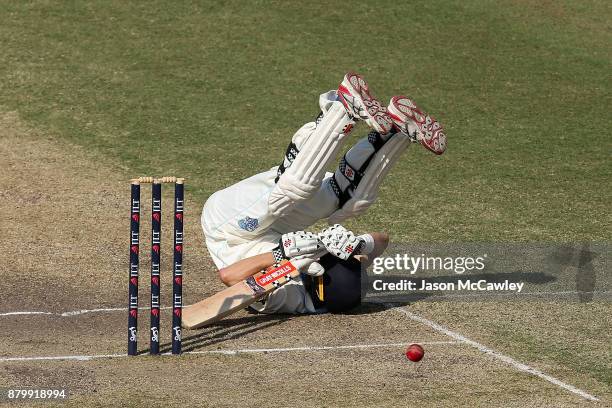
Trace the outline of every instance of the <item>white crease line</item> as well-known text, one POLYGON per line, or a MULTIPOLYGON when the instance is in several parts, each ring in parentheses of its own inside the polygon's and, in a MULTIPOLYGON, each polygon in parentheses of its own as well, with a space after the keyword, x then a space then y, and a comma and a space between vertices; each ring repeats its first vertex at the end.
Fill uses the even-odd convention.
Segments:
POLYGON ((101 313, 119 311, 126 311, 129 309, 125 308, 100 308, 96 309, 86 309, 74 311, 65 312, 58 314, 59 316, 64 317, 79 315, 90 313, 101 313))
MULTIPOLYGON (((603 295, 612 293, 612 291, 607 290, 605 291, 583 292, 574 291, 552 292, 532 292, 510 293, 493 293, 485 295, 475 294, 451 294, 433 295, 428 298, 422 300, 433 300, 443 298, 450 298, 473 297, 481 296, 485 299, 489 299, 496 296, 549 296, 583 294, 603 295)), ((107 308, 85 309, 61 312, 37 311, 22 311, 6 312, 0 313, 0 317, 6 316, 27 315, 33 316, 38 315, 49 315, 63 317, 69 317, 92 313, 127 312, 128 307, 116 307, 114 308, 107 308)), ((151 307, 139 307, 139 310, 149 310, 151 307)), ((171 306, 165 306, 160 308, 163 310, 171 309, 171 306)), ((372 297, 374 298, 381 297, 381 294, 372 297)), ((187 308, 193 305, 186 305, 182 308, 187 308)), ((366 296, 365 301, 368 302, 369 300, 366 296)))
MULTIPOLYGON (((57 315, 63 317, 67 317, 86 314, 89 313, 103 313, 110 312, 123 311, 127 312, 129 308, 123 307, 125 308, 109 308, 89 309, 85 309, 81 310, 64 312, 57 315)), ((160 310, 167 310, 173 308, 169 306, 165 306, 160 308, 160 310)), ((150 307, 139 307, 138 310, 150 310, 150 307)))
POLYGON ((0 316, 4 316, 23 315, 53 315, 57 314, 52 312, 32 311, 18 311, 14 312, 11 312, 1 313, 0 316))
POLYGON ((109 354, 107 355, 79 355, 57 356, 43 356, 21 357, 1 357, 0 362, 30 361, 57 360, 68 360, 87 361, 95 359, 108 358, 112 358, 127 357, 127 355, 121 354, 109 354))
MULTIPOLYGON (((0 313, 0 317, 6 316, 25 315, 49 315, 63 317, 68 317, 86 314, 91 313, 103 313, 116 312, 120 311, 127 312, 129 308, 125 307, 119 307, 115 308, 107 308, 85 309, 78 310, 62 312, 60 313, 44 311, 22 311, 6 312, 0 313)), ((172 306, 164 306, 159 309, 164 310, 172 309, 172 306)), ((139 307, 138 310, 150 310, 150 307, 139 307)), ((184 309, 189 307, 193 305, 187 305, 182 307, 184 309)))
MULTIPOLYGON (((411 343, 387 343, 385 344, 367 344, 351 345, 329 346, 310 346, 286 348, 245 349, 229 350, 209 350, 188 352, 191 354, 218 354, 233 355, 243 353, 272 353, 276 352, 307 351, 343 350, 348 349, 362 349, 373 348, 396 347, 404 347, 411 343)), ((440 345, 461 344, 461 342, 455 341, 437 341, 433 342, 420 342, 417 344, 426 345, 440 345)))
MULTIPOLYGON (((0 313, 0 317, 6 316, 27 315, 49 315, 63 317, 68 317, 86 314, 91 313, 105 313, 122 311, 127 312, 129 308, 125 307, 118 307, 116 308, 107 308, 85 309, 70 311, 62 312, 60 313, 44 311, 22 311, 6 312, 0 313)), ((165 306, 160 308, 162 310, 166 310, 173 308, 170 306, 165 306)), ((150 307, 139 307, 138 310, 150 310, 150 307)), ((184 309, 190 306, 184 306, 184 309)))
MULTIPOLYGON (((351 345, 327 346, 310 346, 286 348, 243 349, 190 351, 182 353, 192 355, 213 354, 234 355, 248 353, 277 353, 297 351, 317 351, 374 348, 395 347, 404 347, 411 343, 402 343, 365 344, 351 345)), ((0 362, 40 361, 59 360, 89 361, 94 359, 111 358, 120 358, 131 357, 126 354, 104 354, 102 355, 78 355, 56 356, 41 356, 19 357, 0 357, 0 362)), ((418 344, 425 345, 443 345, 462 344, 458 341, 433 341, 431 342, 418 342, 418 344)), ((165 356, 171 356, 171 352, 161 354, 165 356)))
POLYGON ((526 372, 541 378, 568 391, 580 396, 585 399, 593 401, 600 401, 597 397, 575 387, 525 364, 519 362, 514 359, 466 337, 458 333, 454 332, 443 326, 413 313, 403 308, 395 306, 391 304, 384 305, 404 314, 411 319, 421 323, 462 343, 472 346, 480 351, 508 364, 520 371, 526 372))

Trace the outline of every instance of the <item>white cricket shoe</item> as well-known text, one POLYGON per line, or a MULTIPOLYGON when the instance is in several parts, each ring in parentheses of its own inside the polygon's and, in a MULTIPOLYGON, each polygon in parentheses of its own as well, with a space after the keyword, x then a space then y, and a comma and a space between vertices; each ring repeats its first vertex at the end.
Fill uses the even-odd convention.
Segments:
POLYGON ((355 120, 364 120, 371 128, 384 135, 390 132, 393 126, 393 122, 387 114, 387 109, 376 99, 370 93, 369 88, 367 83, 363 77, 355 73, 349 72, 345 76, 337 91, 339 99, 343 104, 349 115, 355 120))
POLYGON ((412 100, 405 96, 394 96, 391 100, 388 109, 388 113, 397 129, 403 133, 411 137, 414 141, 418 141, 427 149, 438 155, 443 154, 447 146, 446 137, 443 126, 439 122, 429 115, 423 112, 412 100))

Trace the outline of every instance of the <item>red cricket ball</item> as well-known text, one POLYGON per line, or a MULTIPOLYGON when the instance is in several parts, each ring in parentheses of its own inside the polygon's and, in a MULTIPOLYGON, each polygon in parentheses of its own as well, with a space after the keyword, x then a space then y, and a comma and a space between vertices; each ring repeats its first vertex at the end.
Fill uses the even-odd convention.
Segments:
POLYGON ((418 344, 410 344, 407 348, 405 354, 407 359, 414 362, 418 362, 419 361, 423 358, 424 354, 424 350, 422 346, 418 344))

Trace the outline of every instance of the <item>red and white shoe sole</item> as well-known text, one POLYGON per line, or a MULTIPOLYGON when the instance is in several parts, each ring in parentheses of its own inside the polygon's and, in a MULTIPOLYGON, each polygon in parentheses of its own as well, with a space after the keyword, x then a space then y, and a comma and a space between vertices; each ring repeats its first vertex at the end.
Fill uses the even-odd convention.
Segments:
POLYGON ((363 77, 355 73, 350 72, 345 75, 344 79, 338 89, 339 98, 347 110, 353 114, 358 119, 366 121, 372 128, 382 134, 386 134, 390 132, 393 126, 393 122, 387 113, 387 108, 381 105, 379 101, 371 95, 368 85, 363 77), (362 109, 356 105, 361 105, 362 109))
POLYGON ((405 96, 396 96, 391 99, 388 109, 388 113, 397 127, 404 132, 406 120, 410 120, 417 125, 419 132, 416 139, 427 149, 438 155, 442 154, 446 150, 447 144, 446 137, 443 126, 439 122, 429 115, 425 113, 409 98, 405 96))

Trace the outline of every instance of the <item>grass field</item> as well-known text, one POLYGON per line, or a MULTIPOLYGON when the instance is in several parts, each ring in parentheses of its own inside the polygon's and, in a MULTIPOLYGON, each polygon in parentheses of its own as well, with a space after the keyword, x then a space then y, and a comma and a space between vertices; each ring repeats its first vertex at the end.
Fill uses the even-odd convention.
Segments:
MULTIPOLYGON (((386 101, 395 94, 408 94, 446 126, 449 150, 439 158, 414 145, 384 183, 379 200, 365 216, 348 224, 357 231, 386 230, 395 242, 609 242, 612 229, 612 169, 610 153, 612 6, 605 1, 433 1, 282 2, 278 1, 151 2, 5 1, 0 8, 0 169, 6 176, 0 184, 2 235, 8 238, 0 275, 9 294, 0 303, 0 313, 39 309, 58 311, 124 306, 126 184, 121 182, 139 174, 176 174, 186 177, 194 246, 201 246, 196 225, 201 205, 210 194, 256 172, 277 165, 293 132, 318 113, 317 95, 335 87, 348 69, 364 74, 379 99, 386 101), (80 239, 92 253, 106 249, 75 272, 73 252, 56 235, 64 227, 66 239, 80 239), (85 208, 78 208, 84 224, 66 221, 65 197, 91 205, 95 217, 108 217, 107 225, 97 227, 85 208), (21 294, 17 276, 27 276, 32 285, 21 294), (74 279, 82 284, 79 291, 70 286, 74 279), (95 261, 106 262, 102 273, 95 261), (41 301, 47 293, 54 302, 41 301)), ((223 386, 238 389, 261 372, 268 376, 293 375, 301 390, 294 395, 304 399, 306 385, 318 378, 340 381, 338 388, 313 385, 319 406, 406 406, 406 393, 413 393, 414 403, 430 406, 583 406, 590 403, 537 377, 511 370, 474 349, 432 344, 433 355, 421 377, 405 377, 401 365, 382 350, 331 352, 322 378, 314 367, 318 354, 249 357, 191 356, 165 364, 143 357, 133 389, 151 390, 145 376, 153 369, 170 382, 184 372, 191 372, 181 395, 161 390, 160 404, 194 403, 206 395, 206 388, 196 377, 213 384, 209 406, 235 406, 250 392, 254 402, 265 403, 265 396, 248 387, 232 396, 223 386), (348 379, 368 380, 379 394, 371 395, 348 379)), ((415 303, 407 309, 599 397, 602 405, 612 403, 611 308, 609 302, 571 303, 556 300, 506 304, 485 301, 477 310, 458 303, 415 303)), ((204 342, 201 348, 287 347, 306 344, 383 343, 398 339, 446 342, 449 338, 389 310, 348 316, 341 324, 337 316, 272 320, 264 330, 234 337, 228 324, 226 343, 204 342), (337 335, 325 331, 339 324, 337 335)), ((108 362, 23 363, 0 362, 0 377, 13 386, 30 377, 30 385, 58 370, 79 395, 73 404, 131 406, 151 401, 124 385, 128 363, 118 359, 108 362), (87 378, 100 377, 96 393, 75 379, 79 375, 87 378)), ((45 355, 119 353, 124 352, 124 315, 88 322, 90 332, 75 322, 58 324, 59 329, 80 330, 87 346, 78 347, 73 338, 49 329, 44 333, 60 339, 52 344, 36 340, 41 317, 16 318, 0 316, 15 332, 0 343, 0 356, 38 355, 48 345, 45 355), (94 341, 112 326, 102 347, 94 341)), ((188 303, 219 289, 205 248, 193 249, 192 266, 207 272, 193 276, 188 303)), ((293 398, 288 393, 269 405, 286 406, 293 398)))

